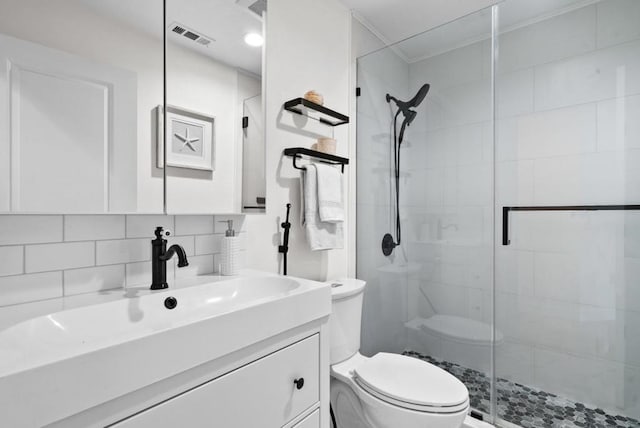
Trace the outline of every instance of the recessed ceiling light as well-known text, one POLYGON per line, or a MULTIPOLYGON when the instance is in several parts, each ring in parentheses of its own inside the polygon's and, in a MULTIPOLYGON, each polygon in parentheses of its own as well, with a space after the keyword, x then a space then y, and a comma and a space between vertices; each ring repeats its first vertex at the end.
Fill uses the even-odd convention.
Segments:
POLYGON ((249 33, 245 35, 244 40, 248 45, 256 47, 262 46, 263 42, 263 38, 260 34, 254 33, 249 33))

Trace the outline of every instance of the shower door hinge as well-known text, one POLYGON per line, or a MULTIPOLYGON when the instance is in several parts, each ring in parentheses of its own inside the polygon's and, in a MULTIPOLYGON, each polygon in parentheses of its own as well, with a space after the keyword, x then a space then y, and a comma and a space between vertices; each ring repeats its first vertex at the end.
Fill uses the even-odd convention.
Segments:
POLYGON ((247 116, 243 116, 242 119, 242 128, 244 129, 248 128, 249 124, 249 118, 247 116))
POLYGON ((356 97, 362 96, 361 95, 361 89, 360 87, 356 87, 356 97))

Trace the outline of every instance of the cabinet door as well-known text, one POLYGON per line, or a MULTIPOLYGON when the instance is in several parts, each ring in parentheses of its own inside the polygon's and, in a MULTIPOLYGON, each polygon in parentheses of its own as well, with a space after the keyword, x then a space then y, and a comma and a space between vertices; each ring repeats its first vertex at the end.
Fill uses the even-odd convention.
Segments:
POLYGON ((171 427, 277 428, 282 426, 307 409, 319 400, 319 339, 317 334, 267 356, 155 406, 113 426, 119 428, 148 428, 171 427), (304 384, 295 385, 294 380, 304 378, 304 384))

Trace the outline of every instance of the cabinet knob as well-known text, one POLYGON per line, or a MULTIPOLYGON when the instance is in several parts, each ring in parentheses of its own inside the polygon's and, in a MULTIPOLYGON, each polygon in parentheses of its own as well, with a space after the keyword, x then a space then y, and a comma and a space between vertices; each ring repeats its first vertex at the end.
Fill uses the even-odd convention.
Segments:
POLYGON ((294 382, 295 385, 298 390, 302 389, 304 385, 304 378, 298 378, 300 379, 295 379, 294 382))

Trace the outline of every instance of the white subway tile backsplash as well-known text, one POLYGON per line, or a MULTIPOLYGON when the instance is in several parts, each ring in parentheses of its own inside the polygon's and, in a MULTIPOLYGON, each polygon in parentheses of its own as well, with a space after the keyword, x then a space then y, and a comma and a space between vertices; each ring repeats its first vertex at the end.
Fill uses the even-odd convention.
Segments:
POLYGON ((198 216, 187 215, 189 216, 175 216, 175 235, 195 235, 210 234, 214 233, 214 216, 208 215, 198 216))
MULTIPOLYGON (((150 261, 143 262, 131 263, 126 264, 125 270, 126 280, 126 287, 151 285, 152 279, 152 265, 150 261)), ((167 265, 167 280, 170 281, 175 277, 175 261, 171 260, 167 265)), ((188 262, 192 262, 190 258, 188 262)))
POLYGON ((174 216, 154 215, 126 215, 126 238, 148 238, 153 239, 155 228, 160 226, 174 234, 174 216))
POLYGON ((85 241, 92 240, 121 239, 125 238, 125 216, 119 215, 68 215, 64 217, 64 241, 85 241))
POLYGON ((94 242, 70 242, 66 243, 31 245, 25 246, 25 271, 28 273, 50 271, 77 268, 91 266, 95 265, 95 246, 94 242))
POLYGON ((48 272, 42 273, 11 276, 0 278, 0 306, 4 306, 59 297, 63 296, 62 272, 48 272))
MULTIPOLYGON (((186 278, 201 275, 210 274, 215 271, 214 262, 214 255, 203 255, 201 256, 194 256, 189 258, 189 266, 181 268, 175 267, 175 278, 186 278)), ((173 261, 174 266, 177 266, 177 261, 173 261)))
POLYGON ((167 249, 172 245, 176 244, 182 246, 187 256, 195 255, 195 236, 172 236, 167 238, 167 249))
POLYGON ((223 234, 219 234, 215 235, 200 235, 195 237, 195 254, 199 255, 219 253, 221 250, 221 241, 224 236, 223 234))
MULTIPOLYGON (((119 288, 130 286, 148 285, 151 281, 151 241, 155 227, 159 225, 171 230, 176 227, 180 235, 173 233, 168 239, 168 245, 179 244, 184 248, 189 258, 190 268, 180 269, 180 277, 214 272, 214 252, 220 252, 220 240, 224 235, 220 233, 213 234, 216 216, 78 215, 55 216, 37 215, 6 215, 0 218, 0 306, 119 288), (206 253, 196 255, 196 247, 206 253)), ((244 216, 222 216, 218 219, 233 218, 242 250, 246 248, 246 232, 242 230, 244 226, 244 216)), ((177 257, 167 263, 167 279, 171 281, 175 280, 177 257)), ((220 229, 226 230, 221 222, 220 229)))
POLYGON ((97 265, 103 265, 123 263, 127 263, 150 260, 151 256, 151 239, 129 239, 125 240, 96 241, 96 257, 97 265))
POLYGON ((64 273, 64 295, 71 295, 92 292, 125 287, 125 266, 120 264, 79 269, 66 270, 64 273))
POLYGON ((25 215, 0 215, 0 245, 26 244, 35 243, 60 242, 63 238, 63 216, 25 215))
POLYGON ((6 247, 0 247, 0 276, 14 275, 23 273, 24 265, 24 261, 23 257, 24 251, 24 247, 20 246, 8 246, 6 247))

